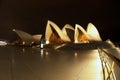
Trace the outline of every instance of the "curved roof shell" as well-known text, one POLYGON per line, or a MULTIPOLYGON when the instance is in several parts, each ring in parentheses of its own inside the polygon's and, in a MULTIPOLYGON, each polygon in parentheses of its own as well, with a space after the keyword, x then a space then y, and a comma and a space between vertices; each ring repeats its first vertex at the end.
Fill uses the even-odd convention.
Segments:
POLYGON ((35 42, 39 42, 42 37, 42 35, 40 34, 35 34, 37 35, 32 35, 33 38, 35 42))
POLYGON ((88 41, 87 37, 87 33, 84 29, 83 27, 78 24, 76 24, 75 27, 74 39, 75 43, 84 42, 88 41))
POLYGON ((91 23, 89 23, 87 27, 87 32, 88 40, 91 41, 102 41, 102 40, 98 31, 96 27, 91 23))
POLYGON ((46 41, 50 41, 51 37, 51 36, 54 32, 53 33, 53 28, 56 32, 56 33, 62 41, 67 42, 71 41, 70 40, 70 39, 67 35, 63 33, 61 29, 53 22, 48 20, 48 22, 46 28, 45 37, 46 41))
POLYGON ((19 30, 12 29, 14 30, 13 31, 17 33, 17 34, 21 39, 24 43, 24 45, 31 45, 32 43, 40 41, 42 35, 41 34, 33 35, 30 34, 26 32, 19 30))
POLYGON ((70 39, 72 43, 74 40, 74 31, 75 29, 69 24, 67 24, 62 28, 62 32, 67 35, 70 39))

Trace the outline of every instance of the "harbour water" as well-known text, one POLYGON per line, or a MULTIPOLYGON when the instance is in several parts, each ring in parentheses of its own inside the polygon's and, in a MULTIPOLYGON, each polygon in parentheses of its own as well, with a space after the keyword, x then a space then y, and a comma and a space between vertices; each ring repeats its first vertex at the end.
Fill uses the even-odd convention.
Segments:
POLYGON ((97 50, 63 50, 45 49, 35 48, 29 47, 11 46, 1 46, 0 49, 0 80, 103 80, 102 70, 101 63, 98 52, 97 50))

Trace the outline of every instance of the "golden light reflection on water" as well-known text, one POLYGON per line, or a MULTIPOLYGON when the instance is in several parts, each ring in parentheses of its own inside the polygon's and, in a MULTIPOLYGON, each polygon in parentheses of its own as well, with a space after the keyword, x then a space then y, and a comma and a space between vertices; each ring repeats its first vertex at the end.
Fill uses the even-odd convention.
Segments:
POLYGON ((40 52, 41 58, 46 58, 47 59, 49 55, 49 52, 48 51, 44 51, 44 49, 41 49, 40 52))
MULTIPOLYGON (((45 80, 82 80, 102 80, 102 74, 101 65, 99 57, 97 50, 89 50, 81 51, 83 50, 73 51, 60 51, 48 49, 30 48, 29 48, 14 47, 7 50, 5 49, 7 48, 0 48, 0 51, 2 51, 0 58, 2 63, 3 62, 2 66, 5 66, 3 71, 1 69, 1 74, 4 73, 7 74, 11 72, 8 72, 10 68, 9 69, 10 64, 9 62, 11 62, 11 63, 13 70, 14 74, 13 74, 17 80, 18 80, 22 78, 25 80, 45 80), (22 52, 24 52, 24 55, 18 54, 22 52), (6 56, 9 57, 10 61, 6 58, 6 56), (12 52, 10 53, 8 55, 8 52, 12 52), (9 68, 6 70, 4 69, 9 68), (7 60, 8 62, 6 62, 7 60), (5 54, 2 54, 3 53, 5 54), (34 74, 36 75, 33 75, 34 74)), ((7 80, 9 79, 5 79, 3 80, 7 80)), ((6 78, 6 75, 5 76, 6 78)))
POLYGON ((45 53, 47 57, 49 54, 48 52, 45 53))
POLYGON ((25 53, 25 48, 22 48, 22 52, 25 53))
POLYGON ((43 49, 40 50, 41 57, 42 59, 44 55, 43 51, 44 53, 43 49))
POLYGON ((74 58, 77 58, 78 57, 78 53, 76 51, 74 54, 74 58))

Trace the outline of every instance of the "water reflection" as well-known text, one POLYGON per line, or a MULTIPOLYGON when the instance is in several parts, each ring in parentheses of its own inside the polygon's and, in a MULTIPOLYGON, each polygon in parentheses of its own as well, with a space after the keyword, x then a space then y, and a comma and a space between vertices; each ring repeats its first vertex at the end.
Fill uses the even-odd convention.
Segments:
MULTIPOLYGON (((89 65, 91 62, 89 61, 97 61, 97 59, 99 59, 96 54, 96 50, 82 50, 70 51, 62 50, 62 51, 50 49, 30 48, 32 47, 18 47, 12 46, 14 47, 8 47, 0 48, 0 52, 1 56, 0 57, 0 61, 3 61, 0 64, 0 65, 5 66, 3 68, 0 66, 0 71, 1 69, 0 75, 6 75, 2 77, 2 79, 0 77, 0 80, 7 80, 11 80, 11 78, 14 80, 57 80, 55 79, 60 80, 79 80, 81 75, 86 74, 84 70, 85 70, 85 67, 89 65), (3 71, 1 70, 3 69, 3 71)), ((92 66, 92 67, 96 68, 93 66, 92 66)), ((95 62, 94 64, 96 64, 95 62)), ((92 80, 94 80, 93 78, 92 80)), ((97 80, 99 80, 98 78, 97 80)))
POLYGON ((44 56, 43 49, 40 50, 41 58, 45 57, 44 56))
POLYGON ((75 52, 74 54, 74 58, 77 58, 78 54, 78 53, 75 52))

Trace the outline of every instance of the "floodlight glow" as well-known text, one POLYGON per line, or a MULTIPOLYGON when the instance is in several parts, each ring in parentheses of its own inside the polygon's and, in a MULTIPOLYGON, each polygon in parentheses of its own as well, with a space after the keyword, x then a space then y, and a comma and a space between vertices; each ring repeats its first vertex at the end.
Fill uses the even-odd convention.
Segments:
POLYGON ((15 29, 12 30, 15 31, 15 29))
POLYGON ((47 39, 46 44, 49 44, 49 41, 47 39))

